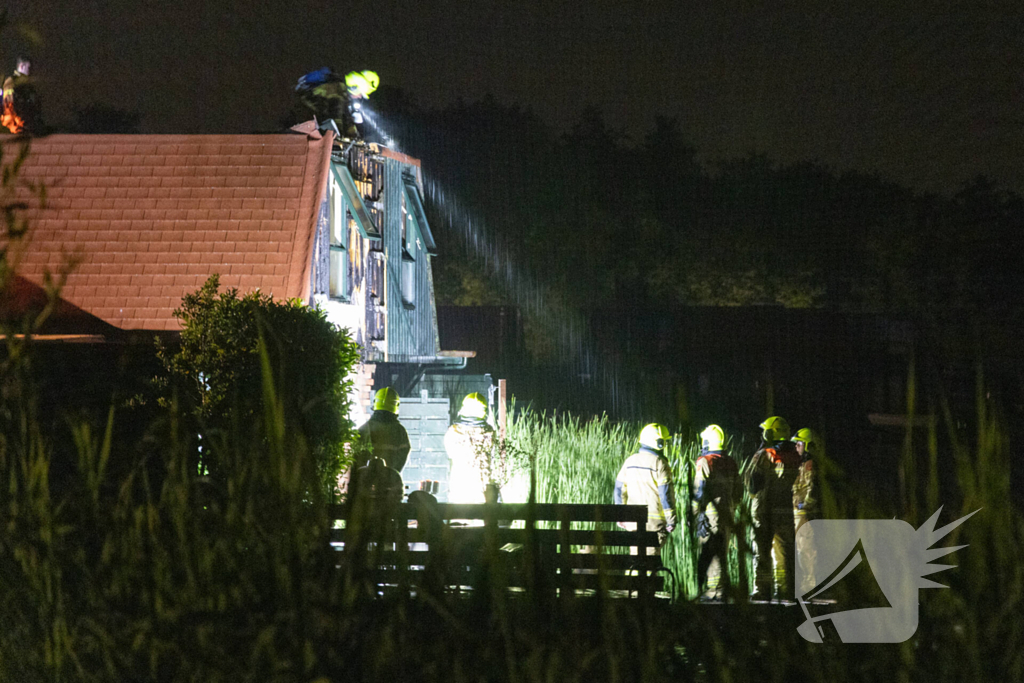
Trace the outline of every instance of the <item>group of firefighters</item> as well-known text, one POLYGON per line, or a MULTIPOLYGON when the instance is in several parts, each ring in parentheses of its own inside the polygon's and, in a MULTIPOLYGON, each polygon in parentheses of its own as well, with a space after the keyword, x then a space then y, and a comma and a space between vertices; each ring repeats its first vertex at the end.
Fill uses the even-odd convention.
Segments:
MULTIPOLYGON (((722 570, 728 561, 729 541, 737 524, 736 510, 742 485, 750 498, 750 519, 753 529, 754 590, 752 598, 766 600, 792 600, 795 596, 795 554, 798 529, 819 515, 814 456, 820 454, 820 440, 810 428, 799 429, 794 436, 786 419, 774 416, 761 423, 762 443, 748 464, 741 480, 736 461, 724 453, 725 435, 721 427, 712 423, 701 434, 701 453, 695 463, 690 500, 690 519, 700 546, 697 569, 703 599, 724 600, 728 587, 728 574, 722 570)), ((614 498, 616 504, 630 503, 647 505, 648 509, 647 530, 657 532, 661 546, 677 525, 672 475, 665 449, 671 438, 667 427, 654 423, 646 426, 640 433, 640 450, 625 461, 616 479, 614 498)), ((814 557, 810 533, 800 534, 800 555, 808 576, 814 557)))
MULTIPOLYGON (((799 537, 801 561, 806 568, 814 561, 810 535, 795 533, 805 524, 819 515, 814 457, 821 454, 821 441, 811 429, 803 428, 793 434, 786 420, 775 415, 761 423, 762 443, 745 468, 742 478, 736 460, 725 453, 726 438, 722 427, 712 424, 701 432, 701 452, 694 465, 688 521, 700 545, 697 569, 703 599, 724 600, 729 588, 727 566, 729 543, 738 525, 737 508, 743 489, 749 495, 755 582, 752 598, 764 600, 792 600, 795 596, 795 549, 799 537)), ((654 422, 641 430, 638 451, 626 459, 616 478, 613 497, 616 504, 645 505, 648 509, 647 530, 658 534, 659 547, 648 550, 657 554, 678 525, 672 469, 665 451, 672 438, 666 426, 654 422)), ((477 392, 464 397, 455 422, 448 429, 443 440, 449 459, 449 503, 497 502, 499 493, 488 471, 487 454, 493 452, 495 433, 488 421, 487 401, 477 392)), ((411 442, 398 419, 399 395, 389 386, 376 392, 372 417, 358 429, 364 442, 372 447, 372 456, 354 475, 352 483, 375 489, 396 500, 401 500, 403 485, 400 473, 408 458, 411 442)))
MULTIPOLYGON (((449 488, 448 501, 454 503, 482 503, 496 500, 498 490, 490 481, 487 458, 494 445, 495 431, 487 421, 488 409, 486 400, 480 393, 471 393, 464 397, 459 410, 457 419, 448 429, 443 440, 449 457, 449 488)), ((407 433, 398 418, 400 399, 394 388, 386 387, 376 392, 371 417, 358 430, 363 443, 372 449, 372 457, 366 459, 366 465, 358 469, 350 479, 356 487, 381 489, 384 496, 401 498, 403 485, 400 474, 407 461, 411 446, 407 433), (385 474, 383 468, 397 474, 385 474)), ((437 492, 428 484, 422 489, 428 493, 437 492)))

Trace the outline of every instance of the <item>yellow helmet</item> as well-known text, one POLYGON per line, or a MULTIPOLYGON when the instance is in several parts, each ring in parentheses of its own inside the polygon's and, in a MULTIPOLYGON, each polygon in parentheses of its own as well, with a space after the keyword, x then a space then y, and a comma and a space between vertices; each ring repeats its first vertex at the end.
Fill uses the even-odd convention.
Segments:
POLYGON ((663 425, 656 423, 652 423, 645 426, 640 434, 639 441, 641 445, 654 450, 662 450, 668 443, 671 437, 669 430, 663 425))
POLYGON ((821 444, 815 432, 808 428, 802 428, 789 440, 804 443, 804 447, 806 452, 812 455, 816 455, 820 453, 821 444))
POLYGON ((783 417, 773 416, 764 421, 760 426, 763 431, 763 437, 766 442, 776 442, 785 440, 789 438, 791 433, 791 429, 787 421, 783 417))
POLYGON ((459 412, 459 416, 478 419, 486 419, 487 415, 487 404, 486 399, 479 393, 475 392, 467 395, 463 400, 459 412))
POLYGON ((725 434, 721 427, 715 424, 711 424, 700 434, 702 441, 702 448, 704 452, 720 451, 723 447, 725 443, 725 434))
POLYGON ((384 410, 393 413, 397 415, 400 402, 400 398, 395 390, 389 387, 385 387, 376 392, 373 406, 374 410, 384 410))
POLYGON ((379 84, 379 77, 375 72, 367 70, 365 71, 354 71, 347 74, 345 78, 345 84, 351 95, 358 98, 368 98, 370 94, 376 90, 379 84))

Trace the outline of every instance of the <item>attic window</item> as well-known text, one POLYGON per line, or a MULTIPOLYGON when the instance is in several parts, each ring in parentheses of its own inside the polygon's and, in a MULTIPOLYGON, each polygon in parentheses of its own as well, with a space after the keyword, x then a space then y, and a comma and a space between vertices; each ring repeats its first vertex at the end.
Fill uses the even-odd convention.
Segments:
POLYGON ((348 256, 349 214, 344 210, 342 202, 342 191, 337 182, 332 179, 331 188, 329 227, 329 296, 333 299, 347 300, 349 293, 348 272, 349 260, 348 256))

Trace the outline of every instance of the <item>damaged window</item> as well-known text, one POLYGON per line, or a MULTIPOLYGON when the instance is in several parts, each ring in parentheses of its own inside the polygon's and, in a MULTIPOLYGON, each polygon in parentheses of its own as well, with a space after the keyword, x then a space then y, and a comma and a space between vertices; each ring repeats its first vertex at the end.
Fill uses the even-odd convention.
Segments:
POLYGON ((330 216, 329 221, 329 294, 332 299, 347 299, 349 295, 348 250, 348 214, 342 203, 342 190, 336 181, 332 179, 331 186, 330 216))

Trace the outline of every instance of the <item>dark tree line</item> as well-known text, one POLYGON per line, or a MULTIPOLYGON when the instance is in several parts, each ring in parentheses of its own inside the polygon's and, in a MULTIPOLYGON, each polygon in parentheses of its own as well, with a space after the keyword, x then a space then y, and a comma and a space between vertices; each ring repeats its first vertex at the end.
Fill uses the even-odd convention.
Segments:
MULTIPOLYGON (((872 175, 835 170, 813 162, 783 165, 758 155, 722 160, 703 160, 677 119, 658 118, 653 129, 640 141, 608 126, 596 110, 586 110, 568 132, 560 134, 530 111, 488 99, 437 110, 420 109, 403 94, 383 88, 373 103, 403 150, 422 159, 427 175, 449 191, 446 202, 434 201, 435 222, 445 227, 453 196, 464 210, 453 222, 474 221, 474 232, 482 231, 518 264, 577 307, 671 307, 681 305, 777 305, 943 318, 1017 319, 1020 314, 1014 290, 1024 253, 1024 199, 978 178, 951 196, 922 193, 872 175)), ((510 299, 506 289, 486 285, 487 262, 466 246, 460 231, 438 228, 437 293, 441 303, 491 303, 510 299)))

